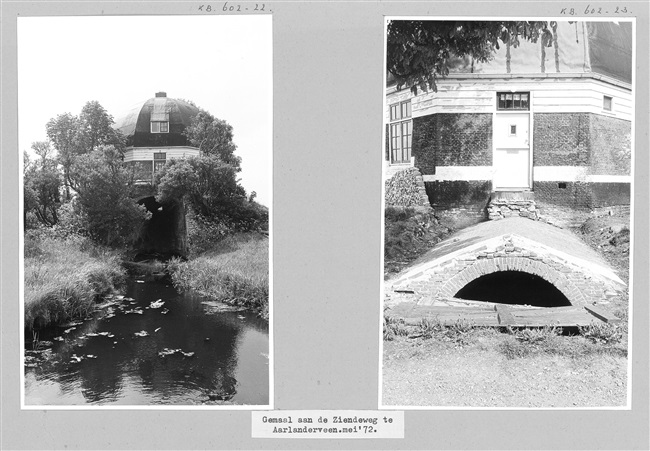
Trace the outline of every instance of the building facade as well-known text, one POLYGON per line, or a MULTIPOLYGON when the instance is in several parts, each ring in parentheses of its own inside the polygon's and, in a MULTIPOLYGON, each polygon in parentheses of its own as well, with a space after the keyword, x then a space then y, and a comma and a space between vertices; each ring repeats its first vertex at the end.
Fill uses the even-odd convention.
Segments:
MULTIPOLYGON (((633 112, 632 74, 632 24, 599 22, 558 23, 552 47, 546 48, 539 43, 522 42, 518 47, 503 46, 489 63, 475 64, 467 59, 455 58, 448 76, 438 80, 437 91, 412 93, 408 88, 397 90, 394 84, 388 83, 386 97, 386 125, 385 173, 388 180, 403 169, 416 168, 420 172, 429 204, 441 212, 462 212, 477 219, 499 215, 496 209, 490 210, 491 203, 510 200, 520 205, 516 214, 537 216, 540 210, 545 213, 592 210, 601 207, 629 205, 631 182, 631 139, 633 112)), ((513 205, 507 205, 504 211, 513 211, 513 205)))
POLYGON ((127 139, 127 147, 124 154, 125 163, 136 167, 136 176, 139 183, 151 183, 156 172, 163 167, 168 159, 196 156, 200 154, 199 149, 192 146, 187 138, 183 133, 185 129, 199 112, 198 108, 184 100, 169 98, 165 92, 157 92, 155 97, 137 105, 121 117, 116 120, 115 126, 127 139))

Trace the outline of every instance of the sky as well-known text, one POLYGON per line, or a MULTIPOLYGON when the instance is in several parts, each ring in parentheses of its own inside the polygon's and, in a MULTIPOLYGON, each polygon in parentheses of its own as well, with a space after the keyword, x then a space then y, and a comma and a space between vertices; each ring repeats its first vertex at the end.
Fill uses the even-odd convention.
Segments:
POLYGON ((29 150, 32 142, 46 140, 46 124, 50 119, 67 112, 78 115, 86 102, 96 100, 117 120, 128 110, 152 97, 159 91, 165 91, 168 97, 186 99, 232 125, 238 154, 242 159, 241 183, 248 193, 255 190, 257 201, 267 206, 271 203, 272 127, 272 40, 271 15, 227 16, 128 16, 28 17, 18 18, 18 73, 19 151, 29 150))

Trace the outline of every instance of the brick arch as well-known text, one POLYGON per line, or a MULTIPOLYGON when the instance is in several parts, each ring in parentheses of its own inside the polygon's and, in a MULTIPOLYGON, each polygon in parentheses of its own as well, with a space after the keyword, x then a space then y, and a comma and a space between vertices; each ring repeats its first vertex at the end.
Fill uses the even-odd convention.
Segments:
POLYGON ((517 271, 535 275, 550 283, 563 293, 572 305, 585 305, 587 301, 581 289, 568 278, 565 274, 574 272, 570 269, 558 264, 553 267, 541 261, 525 257, 507 257, 509 258, 478 259, 472 263, 467 264, 441 286, 439 292, 440 296, 449 297, 454 296, 459 290, 474 280, 486 275, 498 272, 511 271, 517 271))

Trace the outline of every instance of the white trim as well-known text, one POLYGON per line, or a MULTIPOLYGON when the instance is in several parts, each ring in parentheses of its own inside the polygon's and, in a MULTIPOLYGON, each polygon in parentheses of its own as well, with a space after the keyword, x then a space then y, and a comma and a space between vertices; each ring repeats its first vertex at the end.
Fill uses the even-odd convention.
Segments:
POLYGON ((603 183, 631 183, 632 179, 631 175, 588 174, 590 168, 585 166, 534 166, 534 180, 540 182, 556 182, 561 181, 574 182, 603 183))
POLYGON ((425 182, 429 182, 445 180, 480 181, 491 181, 495 170, 493 166, 438 166, 436 169, 436 174, 430 175, 423 175, 423 179, 425 182))

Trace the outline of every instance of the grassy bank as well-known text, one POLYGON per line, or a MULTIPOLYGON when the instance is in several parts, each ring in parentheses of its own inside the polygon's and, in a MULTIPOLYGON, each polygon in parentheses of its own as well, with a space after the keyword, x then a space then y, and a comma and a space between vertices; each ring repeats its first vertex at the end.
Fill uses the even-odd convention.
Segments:
POLYGON ((262 317, 268 320, 269 286, 269 242, 267 237, 256 232, 229 236, 214 244, 212 248, 185 262, 178 259, 169 260, 168 271, 176 288, 183 290, 193 290, 206 297, 233 305, 240 305, 257 312, 262 317))
POLYGON ((120 263, 120 258, 117 253, 96 247, 83 238, 60 239, 42 234, 26 233, 25 240, 24 278, 25 328, 42 327, 84 317, 91 311, 97 298, 114 290, 125 278, 125 272, 120 263))
POLYGON ((427 209, 420 207, 386 207, 385 212, 384 267, 385 278, 400 271, 427 251, 433 247, 452 231, 449 227, 439 222, 432 209, 427 209))

